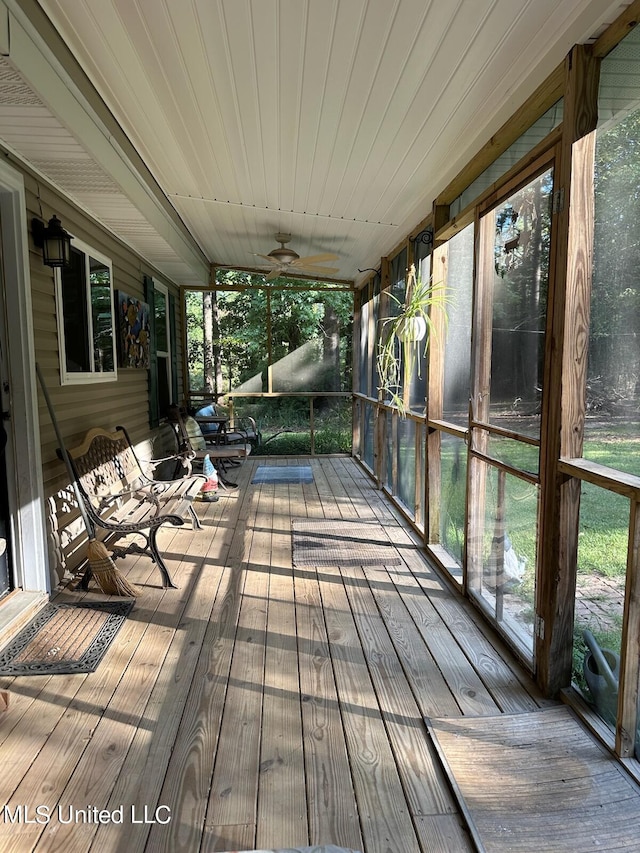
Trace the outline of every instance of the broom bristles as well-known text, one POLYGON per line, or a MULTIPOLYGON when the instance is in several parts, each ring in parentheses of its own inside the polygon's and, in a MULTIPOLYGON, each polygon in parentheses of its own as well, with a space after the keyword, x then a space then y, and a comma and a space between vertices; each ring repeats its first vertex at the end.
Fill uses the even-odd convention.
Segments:
POLYGON ((119 572, 104 543, 90 538, 87 549, 87 559, 92 573, 101 589, 105 594, 121 596, 136 597, 139 591, 119 572))

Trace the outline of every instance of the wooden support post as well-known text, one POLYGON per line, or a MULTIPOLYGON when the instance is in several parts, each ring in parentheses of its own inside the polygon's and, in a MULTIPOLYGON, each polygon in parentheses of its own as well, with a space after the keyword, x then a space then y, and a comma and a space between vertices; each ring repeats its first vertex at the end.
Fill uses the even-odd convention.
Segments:
MULTIPOLYGON (((444 351, 446 331, 446 321, 444 309, 432 311, 433 332, 429 341, 428 358, 427 414, 429 419, 442 419, 443 415, 444 351)), ((425 506, 426 510, 425 528, 429 543, 440 543, 440 512, 442 500, 441 465, 441 433, 437 430, 429 430, 427 434, 427 476, 425 506)), ((449 244, 445 243, 432 251, 432 281, 436 284, 447 284, 449 244)))
MULTIPOLYGON (((493 280, 495 273, 494 246, 495 238, 495 210, 491 210, 477 221, 475 229, 476 283, 473 314, 471 356, 473 382, 469 407, 469 422, 489 421, 490 399, 492 327, 493 323, 493 280)), ((487 473, 487 464, 473 455, 473 450, 485 454, 489 443, 487 431, 470 426, 469 439, 470 450, 467 471, 467 531, 466 540, 467 568, 464 581, 465 588, 479 597, 482 592, 483 570, 483 552, 487 473)))
POLYGON ((636 734, 638 727, 638 708, 640 669, 640 503, 632 500, 631 504, 624 614, 621 642, 621 661, 619 685, 618 722, 616 730, 616 753, 623 758, 634 757, 636 734))
POLYGON ((541 486, 540 538, 542 544, 539 565, 535 652, 537 681, 546 695, 553 696, 571 681, 580 482, 562 475, 558 468, 559 458, 581 456, 584 418, 594 214, 593 180, 599 65, 588 46, 577 45, 565 60, 565 103, 559 167, 555 173, 556 198, 564 198, 553 218, 543 399, 540 472, 541 486))

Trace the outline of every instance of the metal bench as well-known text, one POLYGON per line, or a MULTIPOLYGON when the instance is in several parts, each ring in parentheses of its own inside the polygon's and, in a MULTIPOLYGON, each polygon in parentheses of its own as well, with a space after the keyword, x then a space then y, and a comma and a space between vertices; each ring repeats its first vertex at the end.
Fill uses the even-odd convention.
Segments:
MULTIPOLYGON (((202 476, 190 474, 175 480, 160 481, 151 479, 143 468, 124 427, 119 426, 112 433, 99 428, 90 429, 81 444, 68 451, 83 500, 92 523, 107 532, 113 557, 121 557, 131 553, 147 553, 157 565, 165 588, 175 587, 157 545, 156 537, 160 528, 165 525, 181 526, 189 519, 195 529, 203 529, 192 504, 206 479, 202 476), (143 548, 134 540, 125 547, 114 545, 120 538, 131 534, 138 535, 145 541, 143 548)), ((90 578, 90 569, 83 578, 82 584, 85 588, 90 578)))

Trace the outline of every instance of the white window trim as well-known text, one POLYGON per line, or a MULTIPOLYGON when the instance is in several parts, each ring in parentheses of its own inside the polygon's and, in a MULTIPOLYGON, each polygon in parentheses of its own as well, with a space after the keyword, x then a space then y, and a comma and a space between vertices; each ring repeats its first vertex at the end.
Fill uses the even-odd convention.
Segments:
MULTIPOLYGON (((6 321, 9 328, 19 329, 20 333, 7 336, 12 390, 12 419, 8 424, 10 439, 5 451, 10 505, 16 509, 12 519, 12 543, 15 549, 15 586, 25 592, 50 592, 53 577, 50 573, 44 508, 45 504, 38 409, 39 396, 35 370, 35 347, 26 213, 27 207, 23 176, 5 162, 0 160, 0 216, 5 280, 12 283, 5 290, 6 321)), ((17 609, 31 606, 29 599, 17 609)))
MULTIPOLYGON (((59 268, 55 268, 56 311, 57 315, 58 343, 61 383, 63 385, 93 384, 117 381, 117 349, 116 345, 118 331, 115 323, 113 270, 111 259, 82 241, 74 237, 72 248, 81 251, 85 257, 87 283, 89 279, 88 258, 89 256, 109 267, 111 287, 111 318, 113 333, 113 358, 114 368, 113 372, 105 372, 92 370, 88 372, 69 372, 66 368, 65 334, 64 329, 64 309, 62 297, 62 274, 59 268)), ((93 328, 91 307, 89 303, 87 313, 89 328, 88 340, 93 341, 93 328)), ((93 351, 90 347, 89 355, 90 361, 93 367, 93 351)), ((86 298, 90 299, 90 290, 87 286, 86 298)))

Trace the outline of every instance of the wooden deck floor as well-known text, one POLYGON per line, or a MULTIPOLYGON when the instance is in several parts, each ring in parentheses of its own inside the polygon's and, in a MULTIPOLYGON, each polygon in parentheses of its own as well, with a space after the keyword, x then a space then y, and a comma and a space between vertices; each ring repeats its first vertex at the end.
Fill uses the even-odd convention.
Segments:
POLYGON ((240 489, 198 509, 206 530, 163 533, 162 543, 179 590, 161 590, 158 573, 146 556, 117 563, 142 590, 136 605, 97 671, 90 675, 21 677, 0 685, 11 687, 11 709, 0 716, 1 795, 0 848, 4 851, 127 851, 219 851, 331 843, 369 853, 421 853, 473 849, 427 734, 422 716, 481 715, 532 710, 544 704, 522 670, 496 642, 491 643, 471 608, 437 579, 414 545, 413 538, 363 472, 349 459, 282 460, 279 464, 312 464, 315 482, 310 485, 249 485, 257 459, 246 461, 238 473, 240 489), (292 570, 291 517, 379 519, 390 533, 402 559, 402 565, 292 570), (10 822, 19 805, 30 821, 10 822), (100 823, 99 810, 110 810, 110 820, 100 823))

